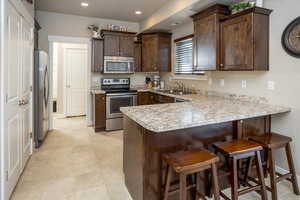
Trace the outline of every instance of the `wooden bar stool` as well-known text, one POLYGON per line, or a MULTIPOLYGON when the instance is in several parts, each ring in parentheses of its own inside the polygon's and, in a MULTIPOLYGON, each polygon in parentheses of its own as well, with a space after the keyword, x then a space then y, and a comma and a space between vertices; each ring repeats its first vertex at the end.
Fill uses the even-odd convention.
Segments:
POLYGON ((249 140, 254 141, 260 144, 265 148, 268 153, 269 165, 269 171, 270 175, 271 187, 266 186, 268 190, 271 191, 272 195, 272 200, 276 200, 278 199, 277 188, 277 183, 281 181, 286 179, 292 183, 294 192, 296 195, 300 195, 299 189, 297 181, 297 178, 294 165, 291 151, 290 142, 292 142, 292 138, 275 133, 271 133, 261 136, 253 136, 249 138, 249 140), (281 174, 277 172, 276 173, 275 165, 275 161, 273 153, 275 149, 283 149, 281 148, 285 148, 288 163, 289 169, 289 173, 285 174, 281 174))
MULTIPOLYGON (((230 161, 231 165, 231 174, 230 172, 231 180, 231 199, 233 200, 237 200, 239 196, 250 192, 259 190, 263 200, 267 199, 266 189, 261 159, 260 151, 263 149, 261 145, 257 143, 250 141, 241 139, 239 140, 235 140, 228 142, 219 143, 215 144, 216 151, 222 153, 230 161), (257 171, 259 179, 259 184, 252 186, 246 188, 238 191, 239 187, 238 172, 238 163, 240 159, 250 158, 255 156, 257 165, 257 171)), ((223 192, 220 192, 220 194, 225 200, 230 200, 223 192)))
MULTIPOLYGON (((212 177, 213 187, 214 199, 218 200, 220 199, 219 192, 219 187, 217 171, 216 164, 219 160, 219 159, 216 155, 212 153, 207 150, 202 150, 195 149, 187 151, 165 154, 163 156, 163 160, 168 164, 167 171, 167 177, 165 185, 164 200, 168 199, 169 195, 173 194, 179 191, 180 193, 180 200, 187 200, 187 191, 192 188, 196 187, 199 188, 199 177, 197 173, 208 169, 212 169, 212 177), (180 186, 179 190, 170 191, 172 176, 174 171, 179 174, 180 180, 180 186), (187 185, 187 176, 193 174, 197 174, 197 184, 187 185)), ((197 196, 205 199, 204 195, 200 194, 197 190, 197 196)))

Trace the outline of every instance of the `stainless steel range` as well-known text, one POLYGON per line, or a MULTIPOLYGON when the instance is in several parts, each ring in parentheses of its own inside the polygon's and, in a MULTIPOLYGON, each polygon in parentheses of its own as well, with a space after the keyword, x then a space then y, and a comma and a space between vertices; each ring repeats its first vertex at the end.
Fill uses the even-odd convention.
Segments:
POLYGON ((101 89, 105 91, 106 93, 106 130, 109 131, 115 130, 119 130, 123 128, 123 116, 120 110, 121 107, 125 107, 138 105, 137 104, 137 90, 131 90, 130 87, 130 78, 102 78, 101 81, 101 89))

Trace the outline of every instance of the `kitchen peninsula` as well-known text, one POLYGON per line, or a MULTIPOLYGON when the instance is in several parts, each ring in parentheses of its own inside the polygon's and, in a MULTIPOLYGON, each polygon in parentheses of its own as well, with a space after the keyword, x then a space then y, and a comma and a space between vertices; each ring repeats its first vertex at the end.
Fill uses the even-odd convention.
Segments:
POLYGON ((271 128, 271 116, 275 114, 290 112, 289 108, 279 106, 271 105, 256 98, 252 98, 244 96, 234 96, 230 95, 224 96, 218 95, 206 94, 204 95, 192 95, 180 96, 180 98, 187 98, 190 102, 151 105, 130 107, 126 107, 120 108, 124 115, 124 149, 123 170, 125 174, 125 182, 129 192, 134 200, 161 200, 163 195, 162 191, 165 174, 165 165, 161 159, 162 154, 190 148, 211 148, 211 144, 220 141, 230 138, 246 138, 251 135, 258 135, 267 134, 271 128))

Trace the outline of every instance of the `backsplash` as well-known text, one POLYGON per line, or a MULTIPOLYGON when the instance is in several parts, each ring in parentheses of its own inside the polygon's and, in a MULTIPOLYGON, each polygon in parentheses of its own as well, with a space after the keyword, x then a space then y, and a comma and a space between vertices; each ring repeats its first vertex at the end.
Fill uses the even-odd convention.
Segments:
POLYGON ((145 79, 147 76, 151 76, 149 77, 159 73, 138 73, 122 75, 118 74, 119 75, 109 74, 104 74, 96 73, 92 73, 92 79, 91 88, 100 88, 101 86, 101 79, 102 77, 111 78, 109 77, 118 78, 127 78, 129 77, 131 81, 131 86, 140 86, 145 84, 145 79))

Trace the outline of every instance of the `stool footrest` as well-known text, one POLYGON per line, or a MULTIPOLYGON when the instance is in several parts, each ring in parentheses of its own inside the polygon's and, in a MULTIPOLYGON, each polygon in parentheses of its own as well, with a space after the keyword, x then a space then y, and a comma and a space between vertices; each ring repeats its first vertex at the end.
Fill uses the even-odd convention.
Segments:
POLYGON ((277 177, 278 176, 275 180, 277 183, 283 180, 285 180, 285 179, 290 181, 291 182, 293 181, 291 180, 292 174, 291 173, 283 174, 276 172, 277 177))
POLYGON ((230 198, 226 196, 223 192, 220 192, 220 196, 224 198, 226 200, 232 200, 230 198))
POLYGON ((261 187, 263 186, 259 185, 254 185, 256 186, 252 186, 239 191, 238 192, 239 195, 243 195, 250 192, 254 191, 261 190, 261 187))
MULTIPOLYGON (((179 189, 175 189, 171 191, 170 190, 168 194, 171 195, 178 193, 180 190, 179 189)), ((196 187, 196 184, 192 184, 190 185, 189 185, 185 188, 188 190, 189 190, 196 187)))

